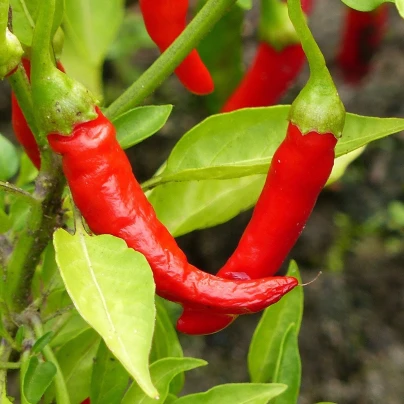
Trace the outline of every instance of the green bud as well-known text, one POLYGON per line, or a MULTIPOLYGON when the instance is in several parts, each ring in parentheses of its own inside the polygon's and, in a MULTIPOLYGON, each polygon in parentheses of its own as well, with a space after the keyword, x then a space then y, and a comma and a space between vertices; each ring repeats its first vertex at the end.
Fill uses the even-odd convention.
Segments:
POLYGON ((6 33, 4 42, 0 46, 0 79, 2 79, 11 73, 18 65, 24 52, 22 47, 17 37, 6 28, 6 33))

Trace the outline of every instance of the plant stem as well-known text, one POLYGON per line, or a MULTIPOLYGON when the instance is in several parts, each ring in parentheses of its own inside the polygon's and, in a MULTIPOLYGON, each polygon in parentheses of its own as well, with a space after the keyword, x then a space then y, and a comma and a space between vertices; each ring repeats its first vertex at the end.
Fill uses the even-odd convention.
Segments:
POLYGON ((19 235, 12 254, 6 267, 6 276, 5 299, 7 304, 11 311, 17 313, 23 310, 28 304, 28 300, 31 282, 36 266, 39 261, 41 253, 51 239, 53 231, 59 220, 61 208, 61 198, 65 182, 62 173, 59 158, 55 158, 50 170, 41 171, 36 180, 33 198, 39 202, 35 205, 31 205, 31 210, 26 227, 19 235))
MULTIPOLYGON (((1 341, 0 350, 0 361, 5 362, 7 362, 11 354, 12 350, 11 348, 6 341, 2 339, 1 341)), ((0 369, 0 401, 5 394, 6 396, 7 370, 8 369, 2 368, 4 369, 0 369)))
MULTIPOLYGON (((57 372, 54 380, 55 388, 56 402, 59 404, 70 404, 70 400, 69 395, 63 374, 58 363, 57 359, 49 345, 46 345, 42 351, 44 356, 47 361, 51 362, 56 366, 57 372)), ((44 335, 42 324, 38 316, 34 315, 31 319, 35 335, 37 339, 44 335)))
POLYGON ((21 366, 21 362, 0 362, 0 369, 19 369, 21 366))
POLYGON ((295 28, 301 42, 304 51, 308 60, 311 74, 315 74, 317 76, 321 76, 325 75, 328 79, 330 75, 326 66, 325 59, 307 24, 306 17, 301 6, 301 0, 288 0, 288 10, 289 16, 295 28))
POLYGON ((37 136, 37 128, 33 113, 33 106, 31 90, 29 80, 25 71, 24 67, 22 63, 20 63, 16 72, 8 77, 12 90, 16 97, 19 105, 28 124, 28 125, 36 138, 37 142, 41 142, 41 139, 37 136))
POLYGON ((181 62, 198 44, 201 40, 212 28, 215 24, 229 9, 237 0, 208 0, 199 12, 177 39, 172 44, 141 76, 138 80, 134 83, 104 111, 106 115, 109 119, 113 119, 139 104, 159 86, 175 69, 181 62))

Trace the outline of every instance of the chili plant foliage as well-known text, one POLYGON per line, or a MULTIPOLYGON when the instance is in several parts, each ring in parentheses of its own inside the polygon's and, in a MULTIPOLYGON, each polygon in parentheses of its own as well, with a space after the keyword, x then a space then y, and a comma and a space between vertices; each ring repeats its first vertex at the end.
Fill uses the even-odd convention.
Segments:
MULTIPOLYGON (((0 0, 0 74, 12 87, 12 126, 18 147, 0 134, 0 402, 79 404, 147 403, 296 403, 302 382, 298 337, 303 314, 303 286, 297 263, 291 260, 286 276, 278 273, 305 226, 323 187, 339 179, 366 144, 404 129, 404 119, 360 116, 346 112, 321 52, 306 23, 313 1, 261 0, 257 27, 257 57, 244 74, 241 61, 242 29, 245 14, 252 6, 252 2, 231 0, 183 1, 139 1, 137 6, 125 8, 124 0, 42 0, 0 0), (185 372, 208 364, 205 360, 184 356, 178 332, 192 335, 219 332, 241 316, 264 311, 255 330, 246 362, 251 381, 218 385, 204 392, 183 395, 185 372), (173 124, 170 112, 181 109, 184 89, 171 80, 171 87, 163 83, 173 72, 186 89, 197 95, 213 93, 203 99, 189 96, 212 112, 227 111, 203 118, 182 135, 156 173, 140 186, 125 151, 173 124), (223 223, 253 206, 253 215, 233 253, 215 276, 193 266, 174 237, 223 223), (311 76, 292 104, 273 106, 297 77, 307 59, 311 76), (149 49, 152 64, 138 63, 139 48, 149 49), (112 77, 130 84, 121 91, 109 83, 112 77), (162 93, 167 102, 159 102, 162 93)), ((387 6, 378 1, 345 1, 351 8, 368 13, 380 6, 385 14, 387 6)), ((353 66, 362 77, 371 73, 371 58, 365 66, 353 66)), ((364 62, 356 54, 349 63, 364 62)), ((403 2, 396 0, 397 9, 402 12, 403 2)), ((356 52, 361 45, 350 44, 356 52)))

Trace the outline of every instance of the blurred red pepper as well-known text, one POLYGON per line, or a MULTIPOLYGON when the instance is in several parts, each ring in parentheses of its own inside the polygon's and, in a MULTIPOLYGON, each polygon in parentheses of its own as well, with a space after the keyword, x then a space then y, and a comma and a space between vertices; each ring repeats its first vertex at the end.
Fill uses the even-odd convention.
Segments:
MULTIPOLYGON (((148 32, 151 38, 159 48, 162 53, 170 46, 186 27, 186 19, 189 0, 140 0, 139 2, 145 25, 148 32)), ((205 95, 211 93, 214 89, 214 84, 210 74, 197 52, 194 48, 175 70, 176 75, 185 87, 190 91, 199 95, 205 95)))
MULTIPOLYGON (((303 67, 306 59, 299 40, 295 35, 287 14, 287 5, 281 0, 261 0, 260 42, 254 60, 240 83, 222 107, 221 112, 228 112, 247 107, 261 107, 274 105, 288 89, 303 67)), ((307 13, 312 9, 312 0, 302 0, 302 8, 307 13)))
POLYGON ((387 4, 382 4, 376 10, 369 12, 361 12, 347 7, 345 18, 345 24, 343 29, 342 40, 337 58, 338 65, 342 72, 345 79, 348 83, 355 84, 359 83, 369 72, 371 67, 371 60, 380 46, 385 32, 388 18, 388 9, 387 4))

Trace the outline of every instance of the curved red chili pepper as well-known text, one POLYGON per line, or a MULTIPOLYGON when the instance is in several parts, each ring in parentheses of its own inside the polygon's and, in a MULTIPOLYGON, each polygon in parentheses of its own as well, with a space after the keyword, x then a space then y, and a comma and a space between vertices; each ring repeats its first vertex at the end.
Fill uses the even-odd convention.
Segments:
MULTIPOLYGON (((335 154, 334 150, 337 140, 334 135, 311 132, 303 135, 297 126, 289 123, 286 137, 274 154, 264 186, 255 208, 251 219, 245 230, 235 251, 216 275, 228 279, 257 279, 275 274, 278 270, 303 230, 316 202, 318 196, 330 175, 334 162, 335 154)), ((203 334, 215 332, 225 327, 234 320, 234 316, 227 316, 210 311, 185 307, 182 315, 178 321, 177 327, 180 331, 190 334, 203 334)))
POLYGON ((290 277, 276 277, 244 281, 223 279, 206 273, 189 264, 186 257, 164 225, 158 220, 154 211, 133 174, 131 166, 124 151, 120 147, 115 135, 115 129, 106 117, 97 109, 98 119, 76 125, 71 137, 54 134, 48 136, 50 145, 55 152, 62 154, 63 169, 71 191, 74 201, 94 233, 99 234, 110 234, 124 239, 128 246, 142 253, 148 261, 153 271, 157 293, 164 298, 195 308, 208 307, 225 314, 241 314, 259 311, 279 300, 282 296, 297 285, 297 279, 290 277))
MULTIPOLYGON (((161 52, 164 52, 184 30, 186 26, 186 19, 188 8, 188 0, 140 0, 140 6, 146 28, 151 38, 159 48, 161 52)), ((197 51, 194 48, 175 70, 176 75, 185 87, 190 91, 196 94, 203 95, 211 93, 214 89, 214 84, 211 75, 201 59, 197 51)))
POLYGON ((382 4, 376 10, 369 12, 362 12, 349 8, 346 10, 345 23, 340 50, 337 57, 337 62, 341 70, 346 81, 353 84, 357 83, 369 72, 371 65, 371 60, 381 43, 385 32, 388 16, 388 11, 387 4, 382 4))
MULTIPOLYGON (((11 102, 12 124, 13 129, 16 137, 19 142, 36 168, 39 170, 41 161, 40 160, 40 154, 39 149, 34 136, 26 120, 15 96, 14 91, 11 94, 11 102)), ((22 62, 28 78, 30 78, 30 72, 31 68, 29 60, 24 58, 22 62)), ((64 72, 64 68, 60 62, 58 62, 57 66, 60 70, 64 72)))
POLYGON ((305 55, 300 44, 289 45, 280 51, 275 50, 272 46, 265 42, 260 42, 255 58, 250 68, 246 73, 241 82, 222 108, 221 112, 228 112, 243 108, 268 106, 276 104, 279 99, 286 91, 301 70, 306 60, 305 55))
POLYGON ((90 398, 88 398, 84 400, 81 404, 90 404, 90 398))

